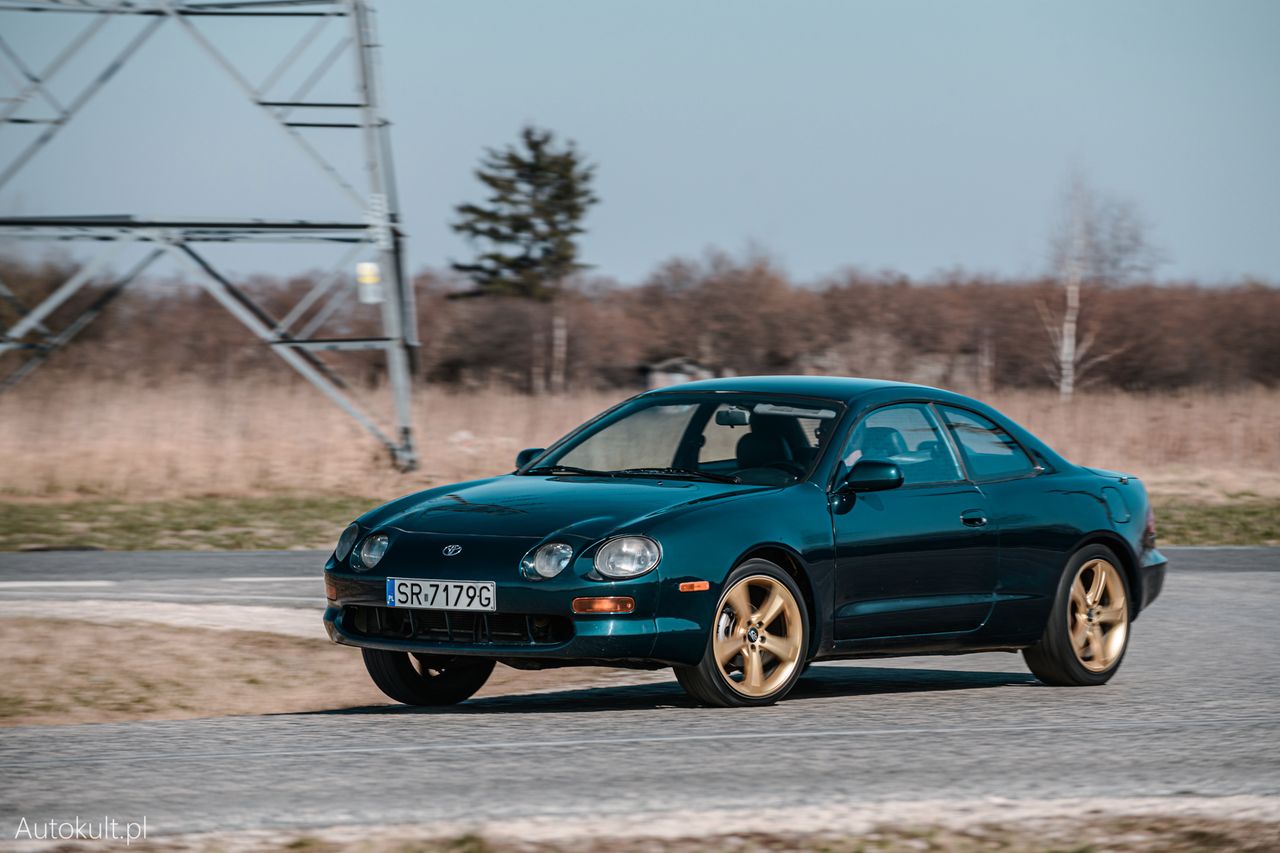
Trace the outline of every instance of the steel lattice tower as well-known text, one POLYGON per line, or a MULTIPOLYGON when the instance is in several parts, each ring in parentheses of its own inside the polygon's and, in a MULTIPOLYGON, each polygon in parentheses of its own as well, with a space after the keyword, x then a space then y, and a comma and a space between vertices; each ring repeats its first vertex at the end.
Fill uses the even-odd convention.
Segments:
POLYGON ((132 216, 75 216, 0 218, 0 237, 79 242, 97 249, 77 271, 35 306, 27 306, 0 280, 0 298, 20 319, 7 329, 0 327, 0 356, 13 350, 27 357, 0 378, 0 393, 14 385, 70 341, 136 279, 162 257, 177 258, 211 296, 267 346, 383 444, 402 471, 417 467, 412 427, 411 391, 418 341, 413 289, 404 272, 404 240, 379 77, 378 50, 373 11, 368 0, 21 0, 0 0, 0 14, 76 15, 84 23, 44 67, 36 68, 22 58, 22 47, 0 37, 0 66, 15 89, 0 99, 0 132, 13 125, 38 125, 37 135, 10 158, 0 158, 0 192, 55 138, 159 29, 180 29, 295 146, 350 202, 353 216, 344 221, 180 218, 153 221, 132 216), (281 317, 275 318, 207 258, 204 247, 214 243, 339 244, 346 248, 339 263, 281 317), (296 36, 270 73, 257 85, 201 30, 201 22, 210 19, 291 19, 296 36), (394 429, 386 429, 347 393, 347 383, 316 355, 317 351, 382 350, 393 397, 394 429), (142 24, 91 79, 64 103, 48 84, 111 23, 124 17, 142 24), (325 326, 355 291, 354 264, 363 257, 362 282, 381 305, 381 337, 324 337, 325 326), (110 263, 129 245, 145 249, 139 260, 111 279, 97 297, 59 330, 44 321, 88 283, 108 271, 110 263), (358 132, 365 182, 358 188, 312 141, 312 132, 358 132), (358 97, 341 101, 312 99, 317 82, 346 58, 358 97), (298 76, 300 62, 321 36, 341 26, 340 38, 289 93, 276 95, 287 72, 298 76))

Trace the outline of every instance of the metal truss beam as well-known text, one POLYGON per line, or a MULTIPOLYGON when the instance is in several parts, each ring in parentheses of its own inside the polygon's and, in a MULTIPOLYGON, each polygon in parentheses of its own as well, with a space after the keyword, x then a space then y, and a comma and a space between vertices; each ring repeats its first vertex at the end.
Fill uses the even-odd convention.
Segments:
POLYGON ((49 62, 38 68, 21 57, 21 49, 0 37, 0 71, 9 75, 16 90, 12 97, 0 97, 0 131, 11 125, 43 125, 36 136, 7 161, 0 157, 0 190, 50 144, 162 26, 180 29, 275 127, 351 202, 358 217, 351 221, 263 220, 242 218, 141 220, 126 216, 67 216, 0 219, 0 237, 106 244, 84 266, 31 309, 0 281, 0 299, 20 316, 11 329, 0 329, 0 354, 23 349, 33 353, 0 381, 2 393, 68 344, 159 257, 170 256, 190 270, 208 293, 280 357, 380 441, 403 471, 416 467, 410 394, 419 343, 413 291, 405 273, 404 243, 378 68, 378 43, 370 0, 0 0, 0 13, 50 13, 84 16, 89 20, 49 62), (197 245, 249 243, 350 246, 339 264, 278 320, 214 266, 197 245), (199 19, 208 18, 305 18, 298 38, 285 44, 282 57, 260 83, 252 82, 200 27, 199 19), (316 352, 381 349, 385 355, 393 399, 394 436, 344 393, 347 384, 316 352), (351 261, 376 257, 386 290, 381 302, 381 336, 365 338, 316 337, 351 296, 351 261), (64 101, 51 87, 65 67, 109 25, 132 17, 142 21, 99 72, 64 101), (320 153, 307 134, 344 129, 359 131, 363 156, 363 183, 320 153), (312 92, 349 55, 356 98, 314 98, 312 92), (45 322, 87 284, 106 280, 111 283, 57 332, 45 322), (149 244, 144 260, 114 279, 106 271, 119 251, 130 244, 149 244), (312 120, 316 109, 346 114, 339 120, 312 120), (302 64, 322 50, 309 71, 302 64), (328 50, 319 41, 337 35, 328 50), (280 92, 289 78, 301 81, 280 92), (45 112, 37 114, 30 108, 38 102, 45 112))
POLYGON ((62 331, 56 334, 47 334, 44 344, 38 346, 35 353, 7 375, 0 377, 0 393, 9 390, 42 364, 56 351, 64 347, 105 310, 108 305, 113 301, 156 260, 164 254, 163 249, 155 249, 149 253, 123 276, 114 282, 69 322, 62 331))
MULTIPOLYGON (((363 224, 277 222, 253 220, 238 226, 230 222, 151 222, 114 217, 62 219, 57 225, 52 218, 0 218, 0 238, 40 239, 58 241, 83 241, 103 248, 33 308, 28 308, 14 297, 11 306, 19 309, 20 320, 7 330, 0 330, 0 355, 9 350, 32 350, 32 356, 0 379, 0 393, 13 387, 83 330, 130 284, 163 255, 173 257, 188 269, 208 294, 298 373, 343 410, 389 451, 395 463, 407 471, 416 465, 410 408, 396 405, 395 438, 346 393, 347 384, 313 353, 319 351, 380 350, 389 355, 403 348, 403 340, 392 336, 319 338, 289 332, 289 324, 307 313, 306 297, 283 319, 278 321, 245 291, 237 286, 193 245, 224 242, 239 228, 279 243, 307 240, 318 232, 343 242, 354 241, 356 250, 369 249, 363 224), (111 261, 129 244, 142 244, 151 247, 143 259, 106 287, 59 332, 46 332, 40 341, 26 342, 27 335, 102 273, 111 261)), ((333 289, 334 275, 322 283, 333 289)))

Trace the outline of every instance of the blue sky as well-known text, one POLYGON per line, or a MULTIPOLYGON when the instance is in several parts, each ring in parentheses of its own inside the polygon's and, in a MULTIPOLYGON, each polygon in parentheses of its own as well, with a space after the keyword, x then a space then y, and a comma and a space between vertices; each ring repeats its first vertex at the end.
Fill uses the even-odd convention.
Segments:
MULTIPOLYGON (((811 281, 848 266, 925 276, 953 268, 1000 275, 1037 274, 1047 267, 1046 244, 1069 171, 1083 172, 1098 189, 1137 203, 1167 258, 1162 277, 1233 281, 1245 276, 1280 279, 1280 2, 896 2, 712 0, 453 0, 385 0, 378 4, 387 98, 412 264, 440 266, 468 251, 448 227, 454 205, 481 195, 471 173, 484 147, 512 141, 523 122, 535 122, 574 139, 597 165, 600 203, 590 214, 583 255, 603 274, 634 283, 672 255, 697 255, 709 247, 768 250, 793 276, 811 281)), ((81 212, 163 215, 347 218, 352 210, 170 23, 0 197, 0 213, 26 215, 81 212)), ((260 77, 288 44, 284 24, 211 22, 206 31, 260 77)), ((3 14, 4 38, 34 61, 50 56, 68 32, 65 21, 3 14)), ((263 257, 234 264, 282 272, 299 260, 263 257)), ((138 22, 113 22, 103 44, 120 44, 138 22)), ((0 153, 10 155, 26 130, 5 128, 0 153)))

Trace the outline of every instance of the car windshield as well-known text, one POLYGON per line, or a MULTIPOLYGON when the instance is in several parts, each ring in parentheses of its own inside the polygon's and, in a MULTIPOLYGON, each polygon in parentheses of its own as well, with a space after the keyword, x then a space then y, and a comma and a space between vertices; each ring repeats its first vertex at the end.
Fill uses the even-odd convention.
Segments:
POLYGON ((583 428, 522 471, 526 474, 557 474, 587 476, 679 477, 759 485, 783 486, 803 480, 817 461, 838 419, 842 406, 835 402, 745 394, 662 394, 637 398, 583 428))

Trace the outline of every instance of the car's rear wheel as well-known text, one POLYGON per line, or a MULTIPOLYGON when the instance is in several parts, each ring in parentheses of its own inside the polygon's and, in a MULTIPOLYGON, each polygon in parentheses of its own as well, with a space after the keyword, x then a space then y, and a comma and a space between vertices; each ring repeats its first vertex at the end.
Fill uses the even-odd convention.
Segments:
POLYGON ((1055 602, 1041 640, 1023 652, 1028 668, 1045 684, 1060 686, 1087 686, 1105 684, 1119 667, 1127 648, 1131 615, 1130 595, 1126 576, 1113 552, 1104 546, 1089 546, 1076 553, 1069 562, 1060 582, 1055 602))
POLYGON ((776 564, 762 559, 751 559, 730 573, 716 609, 703 659, 697 666, 675 667, 675 673, 680 684, 694 699, 704 704, 723 707, 765 705, 778 701, 792 689, 802 673, 807 657, 809 631, 807 614, 801 593, 794 580, 776 564))
POLYGON ((409 705, 426 706, 440 706, 456 704, 468 699, 482 687, 494 669, 495 661, 462 657, 422 655, 366 648, 362 649, 365 666, 372 679, 381 691, 393 700, 409 705))

